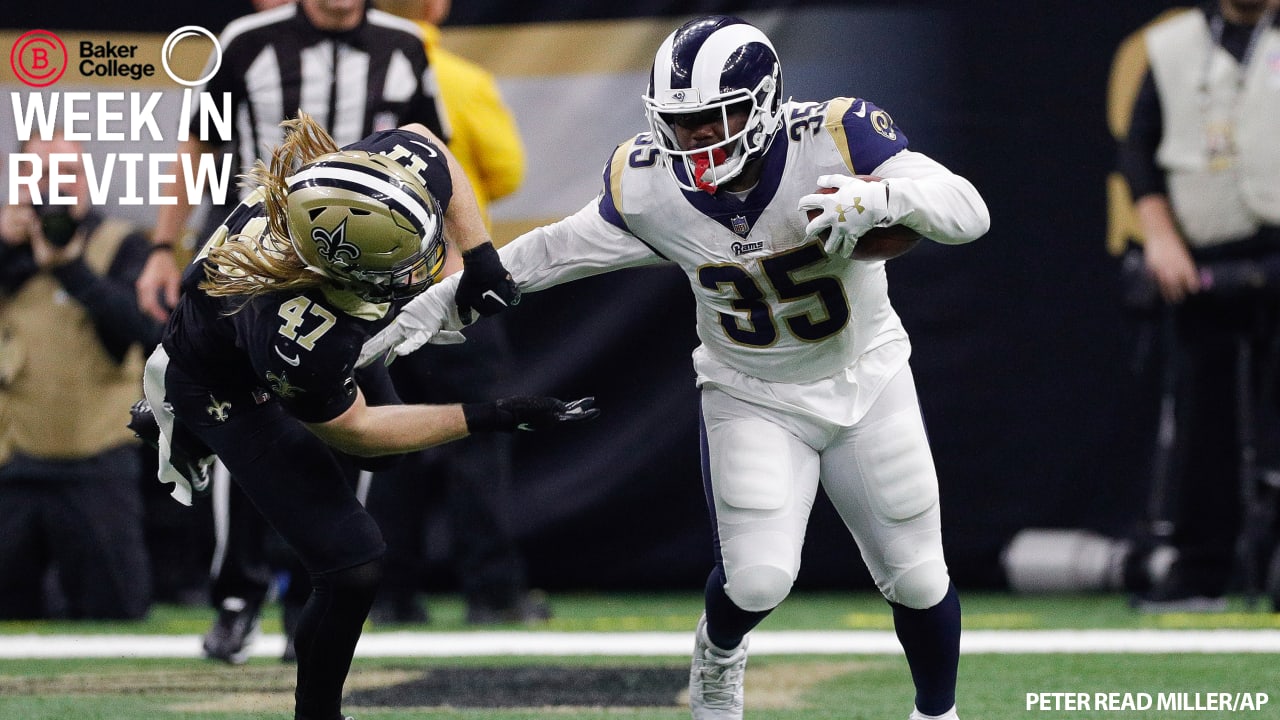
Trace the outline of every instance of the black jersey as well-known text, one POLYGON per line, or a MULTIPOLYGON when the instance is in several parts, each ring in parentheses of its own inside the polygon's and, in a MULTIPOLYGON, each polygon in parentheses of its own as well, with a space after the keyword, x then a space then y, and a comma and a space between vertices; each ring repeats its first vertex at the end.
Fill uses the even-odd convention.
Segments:
MULTIPOLYGON (((348 292, 327 288, 269 293, 252 298, 210 296, 200 288, 209 260, 203 250, 184 272, 180 300, 164 333, 163 344, 171 362, 192 378, 214 390, 256 392, 264 400, 274 397, 295 417, 306 422, 324 422, 340 415, 355 401, 355 363, 364 341, 389 321, 390 304, 371 304, 348 292)), ((446 162, 436 146, 418 134, 400 130, 378 132, 346 148, 385 154, 417 174, 445 211, 452 195, 452 182, 446 162)), ((234 209, 208 243, 213 246, 237 235, 259 236, 266 231, 267 220, 260 193, 255 192, 234 209)))

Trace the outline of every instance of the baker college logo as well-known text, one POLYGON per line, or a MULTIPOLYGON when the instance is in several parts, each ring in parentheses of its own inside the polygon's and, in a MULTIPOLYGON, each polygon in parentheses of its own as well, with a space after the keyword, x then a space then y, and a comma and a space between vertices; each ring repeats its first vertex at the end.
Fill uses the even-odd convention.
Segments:
POLYGON ((20 36, 14 44, 10 53, 10 63, 15 76, 22 82, 32 87, 45 87, 56 82, 61 78, 69 63, 69 58, 65 45, 59 36, 51 32, 43 30, 32 30, 20 36))
MULTIPOLYGON (((197 87, 208 81, 221 68, 222 48, 215 34, 202 26, 189 25, 177 29, 168 35, 161 48, 160 64, 165 73, 175 82, 186 87, 197 87), (197 78, 184 77, 174 65, 173 56, 178 44, 192 40, 211 45, 211 54, 203 72, 197 78)), ((10 50, 10 65, 16 77, 27 86, 42 88, 57 83, 73 63, 73 58, 62 38, 50 31, 38 29, 21 34, 10 50)), ((157 75, 156 63, 147 61, 148 47, 109 40, 82 39, 73 46, 77 56, 76 68, 81 77, 118 78, 139 80, 157 75)))

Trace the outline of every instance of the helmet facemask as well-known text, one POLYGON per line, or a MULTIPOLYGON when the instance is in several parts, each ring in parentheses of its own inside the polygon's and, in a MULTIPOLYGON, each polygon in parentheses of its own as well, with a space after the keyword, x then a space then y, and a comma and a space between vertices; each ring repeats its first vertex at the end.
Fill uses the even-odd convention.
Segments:
POLYGON ((443 242, 433 242, 424 236, 418 253, 406 263, 389 270, 367 270, 354 267, 341 271, 330 271, 330 275, 345 282, 346 288, 368 302, 379 303, 414 297, 427 289, 437 281, 443 269, 445 250, 443 242))
POLYGON ((716 187, 738 176, 749 161, 764 156, 781 123, 781 68, 769 39, 758 29, 736 18, 716 16, 692 21, 671 34, 656 53, 648 90, 644 98, 646 115, 655 143, 678 185, 684 189, 715 192, 716 187), (676 134, 677 123, 693 129, 718 118, 724 139, 705 148, 683 149, 676 134), (730 115, 744 110, 747 116, 741 131, 733 132, 730 115))

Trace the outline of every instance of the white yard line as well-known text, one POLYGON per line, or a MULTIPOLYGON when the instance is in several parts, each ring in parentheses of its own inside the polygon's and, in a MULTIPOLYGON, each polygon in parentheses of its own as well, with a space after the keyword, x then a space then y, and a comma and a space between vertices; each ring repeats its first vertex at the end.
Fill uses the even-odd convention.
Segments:
MULTIPOLYGON (((687 656, 693 646, 690 632, 627 632, 623 633, 519 632, 366 632, 357 649, 358 657, 556 656, 687 656)), ((1280 653, 1280 630, 1056 630, 1034 631, 977 630, 963 633, 962 652, 966 654, 1020 653, 1280 653)), ((199 657, 199 636, 117 635, 0 635, 0 659, 94 657, 199 657)), ((751 636, 751 654, 898 654, 902 651, 892 631, 836 631, 832 632, 758 631, 751 636)), ((253 656, 279 657, 284 647, 281 635, 262 635, 250 650, 253 656)))

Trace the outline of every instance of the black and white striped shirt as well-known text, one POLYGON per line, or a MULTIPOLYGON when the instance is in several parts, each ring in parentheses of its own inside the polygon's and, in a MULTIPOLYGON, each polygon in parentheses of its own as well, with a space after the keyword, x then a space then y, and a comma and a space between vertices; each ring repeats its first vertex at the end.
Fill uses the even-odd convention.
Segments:
MULTIPOLYGON (((285 6, 235 19, 219 36, 223 52, 222 66, 205 88, 219 104, 224 91, 231 93, 234 117, 233 142, 240 168, 245 171, 284 139, 279 122, 294 117, 299 109, 308 113, 329 131, 340 147, 376 132, 412 122, 421 122, 446 141, 448 136, 447 120, 425 52, 421 31, 415 23, 369 8, 363 22, 353 30, 342 32, 322 31, 311 24, 296 2, 285 6)), ((197 131, 198 117, 194 112, 191 120, 193 133, 197 131)))

